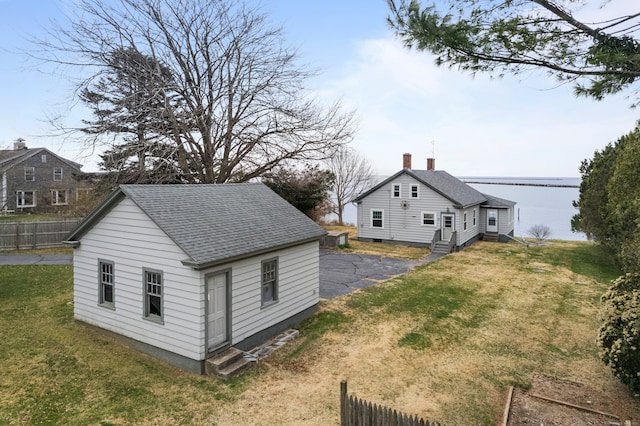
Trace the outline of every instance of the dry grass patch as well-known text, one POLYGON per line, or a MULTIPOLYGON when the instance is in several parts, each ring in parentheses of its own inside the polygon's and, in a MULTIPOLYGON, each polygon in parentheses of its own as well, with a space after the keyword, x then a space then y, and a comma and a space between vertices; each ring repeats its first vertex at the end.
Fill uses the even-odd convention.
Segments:
POLYGON ((357 228, 354 226, 323 226, 327 231, 348 232, 349 242, 348 247, 335 249, 350 253, 358 253, 400 258, 409 259, 420 259, 428 255, 431 251, 427 248, 421 247, 415 247, 397 244, 378 243, 357 241, 357 228))

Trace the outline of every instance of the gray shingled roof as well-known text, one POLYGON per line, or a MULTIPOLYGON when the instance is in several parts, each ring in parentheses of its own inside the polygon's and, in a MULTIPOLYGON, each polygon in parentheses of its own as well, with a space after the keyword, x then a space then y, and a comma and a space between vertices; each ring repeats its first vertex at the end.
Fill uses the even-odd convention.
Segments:
POLYGON ((11 150, 0 150, 0 170, 5 170, 10 168, 33 156, 43 152, 56 157, 73 167, 79 169, 83 166, 80 164, 64 158, 56 154, 45 148, 27 148, 29 149, 11 150))
POLYGON ((406 173, 425 185, 429 187, 454 203, 458 206, 463 207, 482 203, 487 200, 484 195, 464 182, 444 171, 438 170, 420 170, 404 169, 379 183, 369 190, 357 197, 354 201, 358 201, 395 179, 401 174, 406 173))
MULTIPOLYGON (((117 190, 129 198, 145 212, 190 258, 184 263, 196 267, 203 267, 283 247, 318 238, 327 232, 266 186, 259 183, 197 185, 123 185, 117 190)), ((68 239, 76 240, 91 227, 91 223, 83 227, 81 223, 68 239)), ((119 199, 116 192, 102 204, 117 203, 119 199)), ((106 210, 109 206, 101 206, 97 210, 106 210)), ((93 224, 102 216, 93 218, 93 224)))
POLYGON ((516 202, 497 197, 487 194, 482 194, 486 197, 487 201, 483 204, 483 206, 488 207, 513 207, 516 203, 516 202))

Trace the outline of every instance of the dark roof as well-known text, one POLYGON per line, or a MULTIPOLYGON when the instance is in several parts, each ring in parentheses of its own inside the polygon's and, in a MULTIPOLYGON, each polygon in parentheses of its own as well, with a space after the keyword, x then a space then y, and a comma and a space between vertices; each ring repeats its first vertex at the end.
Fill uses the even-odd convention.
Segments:
POLYGON ((54 156, 62 161, 79 170, 81 169, 82 165, 80 164, 64 158, 56 154, 45 148, 24 148, 26 149, 12 150, 0 150, 0 172, 9 169, 25 160, 41 153, 54 156))
POLYGON ((504 208, 513 207, 516 203, 516 202, 509 200, 504 199, 487 194, 482 194, 486 197, 487 201, 483 203, 483 207, 487 207, 504 208))
POLYGON ((451 201, 458 207, 466 207, 485 202, 487 199, 485 195, 455 177, 444 171, 438 170, 420 170, 404 169, 379 183, 369 190, 358 196, 354 201, 359 201, 403 174, 407 174, 415 179, 451 201))
POLYGON ((316 239, 326 234, 325 230, 262 183, 243 183, 238 184, 166 185, 122 185, 72 231, 67 240, 78 241, 88 230, 125 197, 129 198, 189 256, 183 263, 199 269, 316 239))

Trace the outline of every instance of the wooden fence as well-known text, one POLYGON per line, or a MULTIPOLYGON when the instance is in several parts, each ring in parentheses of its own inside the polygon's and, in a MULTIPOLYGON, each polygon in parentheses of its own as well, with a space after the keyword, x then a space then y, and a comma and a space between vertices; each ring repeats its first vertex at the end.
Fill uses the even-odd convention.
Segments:
POLYGON ((444 426, 439 423, 427 421, 416 416, 412 416, 381 406, 348 395, 347 390, 347 382, 343 380, 340 385, 341 419, 341 426, 444 426))
POLYGON ((58 246, 70 231, 76 226, 80 219, 74 218, 53 221, 15 222, 8 222, 0 221, 0 250, 16 250, 41 248, 58 246))

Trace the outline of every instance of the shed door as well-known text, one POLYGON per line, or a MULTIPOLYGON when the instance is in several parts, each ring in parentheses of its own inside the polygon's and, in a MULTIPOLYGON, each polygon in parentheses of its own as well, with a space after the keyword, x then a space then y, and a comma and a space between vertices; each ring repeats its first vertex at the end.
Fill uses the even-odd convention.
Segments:
POLYGON ((221 273, 208 277, 207 282, 207 347, 209 352, 224 343, 228 340, 228 309, 227 286, 228 273, 221 273))
POLYGON ((442 240, 446 241, 450 241, 454 230, 454 214, 443 214, 441 219, 441 230, 442 240))
POLYGON ((498 231, 498 212, 499 211, 490 209, 488 210, 487 211, 487 224, 486 231, 488 232, 497 233, 498 231))

